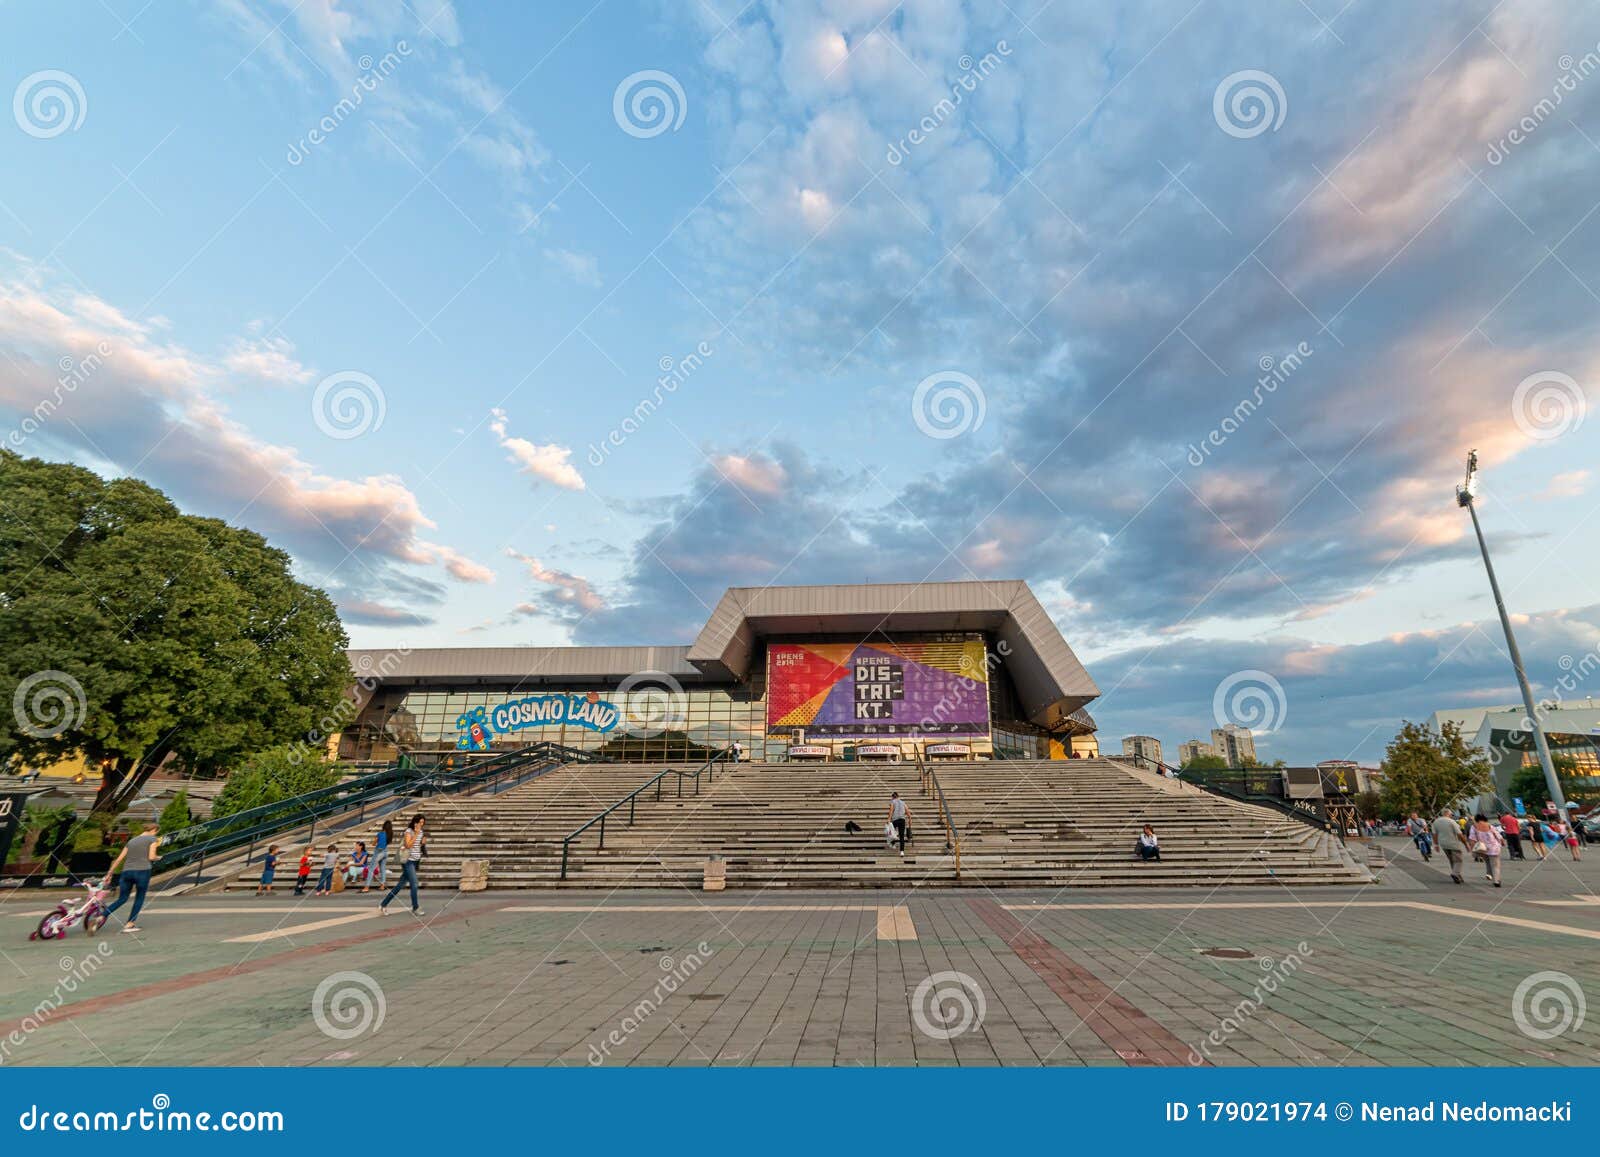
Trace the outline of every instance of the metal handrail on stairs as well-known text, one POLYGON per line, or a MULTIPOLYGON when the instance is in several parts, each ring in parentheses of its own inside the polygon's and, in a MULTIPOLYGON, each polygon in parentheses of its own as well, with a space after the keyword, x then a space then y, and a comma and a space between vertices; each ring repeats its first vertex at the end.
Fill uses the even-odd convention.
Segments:
POLYGON ((632 826, 635 819, 637 801, 640 795, 655 786, 657 803, 662 797, 661 784, 668 775, 678 776, 678 795, 681 799, 684 792, 683 783, 686 778, 694 780, 694 794, 698 796, 700 789, 700 776, 704 774, 708 783, 714 782, 714 765, 719 761, 725 761, 734 753, 731 745, 710 754, 702 766, 690 773, 669 767, 606 808, 569 833, 563 840, 559 879, 564 880, 568 878, 570 848, 573 842, 595 825, 599 825, 598 849, 604 849, 606 822, 611 814, 627 804, 629 808, 628 826, 632 826))
POLYGON ((933 794, 939 803, 940 818, 945 828, 948 846, 953 850, 955 874, 958 883, 961 878, 961 842, 958 828, 941 786, 931 765, 927 763, 919 750, 916 756, 916 761, 922 790, 925 795, 933 794))

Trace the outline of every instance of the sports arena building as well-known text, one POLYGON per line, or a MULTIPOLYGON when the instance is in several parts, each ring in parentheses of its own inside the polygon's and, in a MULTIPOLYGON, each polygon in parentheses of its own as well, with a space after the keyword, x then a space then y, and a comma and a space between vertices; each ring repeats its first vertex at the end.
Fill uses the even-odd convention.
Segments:
POLYGON ((1094 722, 1085 709, 1099 690, 1024 581, 729 588, 694 641, 687 646, 497 647, 351 651, 358 713, 337 741, 343 759, 388 759, 402 752, 488 751, 547 740, 628 760, 688 761, 739 742, 747 759, 977 758, 1068 758, 1098 754, 1094 722))

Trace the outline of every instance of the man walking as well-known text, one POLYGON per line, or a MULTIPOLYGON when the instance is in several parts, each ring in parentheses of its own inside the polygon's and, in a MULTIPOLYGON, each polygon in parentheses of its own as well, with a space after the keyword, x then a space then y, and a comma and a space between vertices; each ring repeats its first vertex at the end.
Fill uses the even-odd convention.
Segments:
POLYGON ((1463 883, 1462 868, 1467 848, 1460 828, 1451 809, 1445 807, 1433 824, 1433 835, 1436 848, 1444 853, 1449 861, 1452 881, 1458 885, 1463 883))
POLYGON ((1525 856, 1522 848, 1520 822, 1512 812, 1506 812, 1501 818, 1504 840, 1509 850, 1511 860, 1524 860, 1525 856))
POLYGON ((903 858, 906 842, 906 836, 909 820, 909 812, 904 800, 899 797, 898 792, 892 792, 890 804, 889 821, 895 829, 900 854, 903 858))

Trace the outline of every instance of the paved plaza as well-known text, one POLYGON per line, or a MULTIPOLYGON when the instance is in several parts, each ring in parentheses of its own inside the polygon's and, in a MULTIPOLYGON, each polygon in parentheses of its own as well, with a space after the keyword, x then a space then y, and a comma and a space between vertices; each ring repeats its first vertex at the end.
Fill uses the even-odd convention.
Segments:
POLYGON ((420 921, 399 904, 379 919, 375 897, 350 892, 324 899, 222 895, 153 900, 141 921, 144 932, 29 943, 42 894, 7 892, 0 902, 0 1063, 20 1065, 1186 1065, 1572 1065, 1600 1060, 1600 969, 1600 858, 1507 864, 1505 888, 1451 885, 1438 860, 1424 865, 1404 842, 1385 841, 1394 863, 1372 887, 1310 888, 837 891, 426 893, 420 921))

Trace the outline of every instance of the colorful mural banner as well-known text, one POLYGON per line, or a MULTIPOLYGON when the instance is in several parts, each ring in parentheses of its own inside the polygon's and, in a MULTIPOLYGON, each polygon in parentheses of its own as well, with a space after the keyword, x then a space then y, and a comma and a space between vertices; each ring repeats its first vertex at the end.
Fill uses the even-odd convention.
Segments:
POLYGON ((476 707, 456 718, 457 737, 456 748, 463 750, 487 750, 495 735, 530 728, 570 725, 602 733, 614 730, 620 718, 619 708, 592 692, 585 695, 557 693, 531 696, 488 707, 476 707))
POLYGON ((770 734, 782 734, 798 726, 809 736, 987 735, 989 731, 989 696, 985 645, 980 636, 951 642, 849 644, 769 643, 767 654, 767 726, 770 734))

